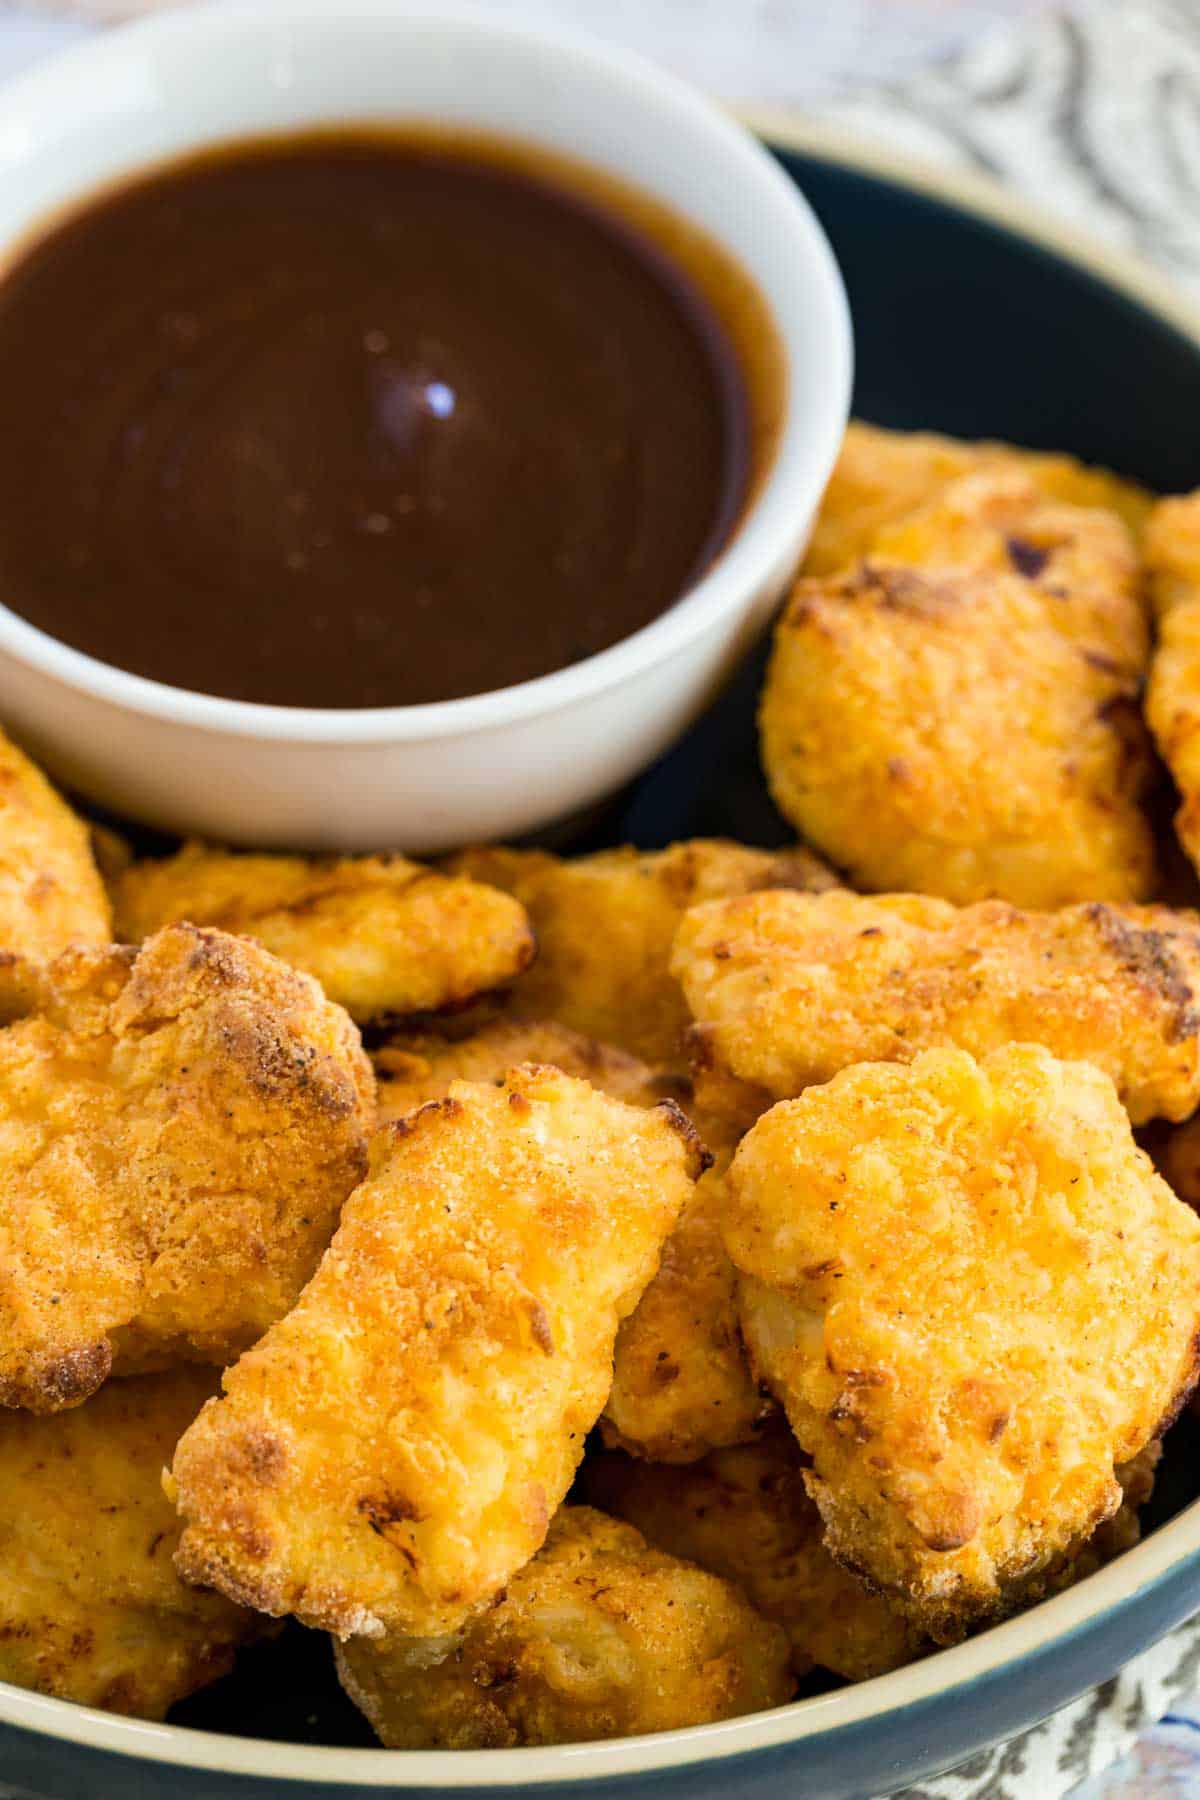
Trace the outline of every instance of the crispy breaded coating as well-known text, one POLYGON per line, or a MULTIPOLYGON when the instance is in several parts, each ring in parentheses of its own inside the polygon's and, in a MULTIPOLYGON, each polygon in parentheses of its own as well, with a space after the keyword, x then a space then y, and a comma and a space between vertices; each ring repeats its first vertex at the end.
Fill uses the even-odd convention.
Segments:
POLYGON ((1098 1527, 1094 1534, 1050 1583, 1057 1592, 1086 1577, 1135 1546, 1142 1536, 1139 1509, 1151 1499, 1162 1454, 1161 1440, 1152 1440, 1130 1462, 1116 1467, 1115 1472, 1122 1496, 1118 1509, 1098 1527))
POLYGON ((83 1401, 110 1373, 167 1366, 179 1358, 221 1363, 251 1343, 294 1302, 332 1234, 341 1204, 364 1172, 375 1085, 354 1025, 311 981, 247 941, 190 926, 174 926, 135 949, 77 949, 63 954, 31 986, 36 1010, 0 1032, 0 1404, 47 1412, 83 1401))
POLYGON ((135 943, 166 923, 185 920, 256 938, 274 954, 319 980, 329 997, 361 1021, 454 1008, 512 981, 530 963, 535 947, 525 912, 510 896, 468 880, 452 878, 398 855, 327 858, 235 853, 193 842, 168 860, 139 862, 115 880, 114 897, 118 937, 135 943))
POLYGON ((662 1731, 725 1719, 783 1704, 792 1694, 784 1632, 757 1615, 735 1586, 648 1545, 636 1530, 587 1507, 571 1506, 555 1515, 544 1548, 510 1580, 502 1597, 456 1638, 356 1640, 336 1648, 342 1684, 389 1748, 479 1749, 567 1743, 662 1731))
POLYGON ((996 442, 971 442, 926 432, 897 432, 852 420, 823 500, 805 562, 805 572, 816 576, 834 573, 877 551, 879 536, 918 510, 936 502, 950 484, 975 473, 1020 474, 1034 482, 1046 500, 1116 513, 1135 534, 1141 529, 1151 505, 1150 496, 1136 484, 1062 454, 1031 451, 996 442))
MULTIPOLYGON (((734 1298, 735 1276, 721 1240, 722 1167, 705 1172, 663 1249, 660 1267, 632 1314, 622 1322, 617 1335, 612 1388, 600 1426, 609 1440, 660 1461, 689 1461, 722 1444, 742 1442, 772 1407, 751 1377, 740 1338, 734 1298)), ((435 1033, 396 1036, 374 1053, 380 1077, 380 1115, 384 1121, 403 1116, 419 1105, 443 1097, 454 1079, 497 1082, 519 1061, 549 1063, 632 1105, 650 1106, 667 1097, 688 1105, 690 1083, 654 1073, 633 1056, 550 1022, 507 1018, 491 1022, 469 1037, 448 1039, 435 1033)), ((733 1145, 713 1120, 695 1119, 705 1142, 719 1147, 718 1163, 727 1164, 733 1145)))
POLYGON ((377 1134, 370 1177, 347 1202, 335 1240, 298 1304, 225 1377, 225 1398, 211 1403, 178 1446, 172 1488, 187 1524, 179 1552, 180 1572, 274 1615, 288 1612, 338 1635, 437 1635, 458 1629, 539 1549, 607 1395, 617 1323, 636 1305, 703 1161, 695 1133, 672 1102, 648 1111, 626 1106, 553 1069, 523 1066, 502 1087, 455 1082, 447 1096, 377 1134))
POLYGON ((741 1339, 736 1303, 736 1275, 723 1244, 722 1221, 726 1205, 727 1151, 699 1182, 663 1252, 660 1268, 632 1315, 621 1324, 617 1339, 612 1388, 600 1424, 605 1442, 658 1463, 690 1463, 717 1448, 750 1440, 775 1407, 751 1374, 741 1339))
MULTIPOLYGON (((889 1672, 936 1647, 897 1611, 830 1555, 824 1546, 821 1514, 805 1488, 803 1459, 788 1429, 769 1428, 755 1443, 717 1451, 691 1466, 669 1468, 610 1452, 587 1459, 581 1474, 582 1495, 591 1503, 632 1523, 650 1542, 738 1584, 761 1615, 779 1622, 789 1635, 794 1673, 801 1678, 818 1666, 854 1682, 889 1672)), ((1150 1497, 1162 1446, 1155 1441, 1115 1472, 1123 1494, 1120 1507, 1057 1573, 1050 1584, 1057 1591, 1085 1577, 1140 1541, 1139 1509, 1150 1497)))
POLYGON ((113 934, 109 902, 93 856, 89 831, 29 759, 0 731, 0 955, 17 955, 36 961, 49 960, 73 943, 107 943, 113 934))
POLYGON ((783 1626, 789 1638, 793 1671, 802 1678, 818 1666, 855 1681, 897 1668, 932 1647, 915 1628, 833 1559, 823 1545, 821 1517, 804 1484, 802 1458, 788 1429, 774 1427, 754 1443, 720 1450, 687 1467, 666 1467, 610 1453, 588 1459, 581 1479, 588 1502, 629 1521, 653 1544, 739 1585, 759 1613, 783 1626))
POLYGON ((429 1030, 394 1034, 372 1052, 378 1078, 380 1123, 390 1123, 431 1101, 443 1099, 455 1079, 501 1085, 509 1070, 523 1062, 550 1065, 630 1105, 653 1106, 665 1098, 687 1102, 691 1085, 684 1079, 655 1073, 634 1056, 550 1021, 507 1016, 491 1020, 466 1036, 429 1030))
POLYGON ((1114 512, 1047 500, 1035 479, 1017 470, 987 470, 951 483, 935 500, 878 534, 870 552, 872 560, 929 568, 954 567, 1021 576, 1035 586, 1049 622, 1070 639, 1136 674, 1144 673, 1149 649, 1148 613, 1142 590, 1140 561, 1131 531, 1114 512))
POLYGON ((1174 825, 1193 866, 1200 870, 1200 489, 1189 495, 1164 499, 1155 508, 1146 531, 1145 555, 1157 621, 1157 640, 1146 693, 1146 716, 1160 752, 1169 769, 1181 798, 1174 825))
POLYGON ((918 895, 863 896, 835 889, 822 895, 767 893, 705 904, 688 914, 678 936, 672 964, 698 1022, 693 1034, 698 1094, 710 1106, 725 1093, 727 1076, 758 1090, 748 1123, 768 1106, 861 1061, 910 1061, 924 1049, 957 1046, 978 1055, 1012 1041, 1038 1042, 1062 1058, 1089 1060, 1111 1076, 1134 1122, 1186 1118, 1200 1102, 1200 916, 1163 908, 1080 904, 1054 912, 1023 912, 996 900, 965 907, 918 895), (717 1082, 710 1093, 705 1068, 717 1082))
POLYGON ((528 911, 538 942, 537 961, 517 985, 513 1002, 527 1015, 557 1020, 584 1034, 624 1048, 653 1066, 682 1067, 681 1037, 690 1021, 680 992, 667 967, 672 938, 685 910, 701 900, 776 886, 816 889, 833 884, 834 876, 807 850, 765 851, 713 838, 681 842, 661 851, 643 852, 627 846, 566 861, 546 852, 483 847, 450 858, 449 868, 512 893, 528 911))
POLYGON ((162 1491, 161 1473, 178 1439, 217 1384, 214 1372, 183 1368, 172 1373, 111 1383, 85 1406, 47 1419, 16 1413, 0 1414, 0 1679, 59 1698, 135 1716, 160 1720, 175 1701, 229 1672, 237 1645, 261 1633, 263 1621, 220 1595, 185 1587, 172 1566, 180 1525, 162 1491))
POLYGON ((963 1050, 929 1050, 909 1065, 860 1063, 764 1115, 742 1143, 732 1165, 726 1244, 741 1272, 741 1320, 753 1361, 781 1398, 801 1446, 814 1460, 805 1480, 823 1516, 827 1548, 901 1607, 919 1629, 946 1643, 1038 1594, 1123 1500, 1115 1466, 1132 1461, 1169 1423, 1195 1381, 1200 1300, 1200 1220, 1177 1200, 1136 1145, 1110 1079, 1087 1063, 1059 1061, 1039 1046, 1008 1045, 977 1062, 963 1050))
POLYGON ((774 798, 786 817, 863 890, 928 892, 962 903, 994 897, 1028 907, 1052 907, 1080 900, 1137 900, 1149 896, 1154 880, 1152 832, 1138 805, 1153 773, 1133 678, 1107 658, 1072 643, 1046 621, 1045 604, 1031 583, 1015 576, 871 564, 837 578, 799 583, 778 625, 760 715, 763 763, 774 798))

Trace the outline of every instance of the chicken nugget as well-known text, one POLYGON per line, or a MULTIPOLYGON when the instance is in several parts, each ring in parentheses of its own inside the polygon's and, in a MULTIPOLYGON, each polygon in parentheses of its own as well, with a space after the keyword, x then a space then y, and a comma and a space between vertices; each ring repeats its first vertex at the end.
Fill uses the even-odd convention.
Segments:
POLYGON ((55 1697, 135 1716, 160 1720, 174 1702, 230 1671, 237 1646, 260 1633, 265 1621, 219 1595, 186 1587, 172 1565, 180 1525, 162 1491, 161 1474, 176 1442, 217 1384, 212 1371, 183 1369, 167 1374, 111 1383, 84 1406, 48 1419, 17 1413, 0 1414, 0 1679, 55 1697))
MULTIPOLYGON (((885 1600, 835 1560, 824 1546, 821 1514, 805 1488, 803 1457, 787 1428, 770 1430, 754 1443, 718 1451, 687 1467, 662 1467, 610 1452, 587 1459, 581 1474, 581 1489, 588 1502, 633 1524, 651 1543, 737 1584, 760 1614, 781 1624, 789 1635, 793 1671, 801 1679, 817 1667, 854 1682, 887 1673, 936 1647, 885 1600)), ((1057 1591, 1082 1579, 1140 1541, 1139 1509, 1150 1497, 1162 1446, 1156 1440, 1115 1472, 1123 1494, 1120 1508, 1057 1573, 1050 1584, 1057 1591)))
POLYGON ((344 1687, 388 1747, 475 1749, 568 1743, 668 1730, 721 1720, 783 1704, 792 1694, 784 1632, 758 1616, 735 1586, 649 1546, 636 1530, 587 1507, 571 1506, 556 1514, 543 1549, 511 1579, 497 1603, 451 1639, 356 1639, 337 1648, 338 1673, 344 1687))
POLYGON ((927 892, 961 903, 995 897, 1023 906, 1050 907, 1080 900, 1140 900, 1153 891, 1153 836, 1139 805, 1153 774, 1133 678, 1105 656, 1074 644, 1046 622, 1044 603, 1030 583, 1013 576, 871 564, 837 578, 799 583, 777 627, 760 716, 762 755, 771 793, 786 816, 861 889, 927 892))
POLYGON ((1175 817, 1176 832, 1194 867, 1200 871, 1200 492, 1164 500, 1154 509, 1146 532, 1145 553, 1159 633, 1146 692, 1146 715, 1159 750, 1179 790, 1180 804, 1175 817))
POLYGON ((722 839, 679 842, 662 851, 645 852, 626 846, 566 861, 546 852, 487 847, 469 850, 449 860, 450 869, 505 890, 526 906, 537 937, 538 959, 517 985, 513 1002, 527 1015, 556 1020, 600 1041, 620 1046, 654 1066, 679 1067, 682 1062, 681 1040, 690 1018, 667 965, 673 935, 686 908, 704 899, 776 886, 818 889, 834 883, 834 875, 803 847, 779 852, 748 848, 722 839))
POLYGON ((928 1050, 910 1065, 860 1063, 764 1115, 741 1144, 731 1169, 726 1244, 742 1275, 739 1309, 753 1363, 775 1390, 812 1465, 805 1481, 822 1514, 827 1548, 899 1606, 919 1630, 944 1643, 1038 1595, 1123 1501, 1116 1466, 1132 1461, 1171 1421, 1196 1379, 1200 1289, 1200 1219, 1176 1199, 1137 1146, 1110 1079, 1089 1064, 1059 1061, 1038 1045, 1006 1045, 978 1062, 963 1050, 928 1050))
POLYGON ((108 899, 95 862, 88 829, 27 757, 0 731, 0 955, 18 955, 34 961, 49 960, 73 943, 108 943, 113 933, 108 899))
POLYGON ((903 1665, 933 1647, 916 1629, 834 1559, 823 1546, 821 1514, 805 1489, 801 1454, 789 1430, 775 1428, 754 1443, 719 1450, 686 1467, 666 1467, 610 1453, 589 1458, 582 1473, 583 1493, 590 1503, 629 1521, 653 1544, 737 1584, 760 1614, 781 1624, 789 1636, 793 1673, 802 1678, 818 1666, 850 1680, 867 1679, 903 1665))
POLYGON ((607 1396, 617 1324, 636 1305, 703 1162, 696 1135, 673 1102, 648 1110, 628 1107, 553 1069, 523 1066, 501 1087, 455 1081, 448 1094, 376 1135, 370 1177, 348 1201, 332 1245, 298 1304, 225 1377, 225 1398, 209 1404, 176 1450, 171 1488, 187 1523, 177 1559, 182 1574, 274 1615, 288 1612, 338 1635, 437 1635, 458 1630, 540 1547, 607 1396))
POLYGON ((391 1123, 430 1101, 443 1099, 455 1079, 501 1085, 509 1070, 521 1063, 548 1064, 630 1105, 653 1106, 665 1098, 687 1103, 691 1085, 685 1077, 656 1073, 631 1054, 586 1037, 552 1021, 506 1016, 488 1021, 465 1036, 429 1030, 394 1034, 371 1052, 378 1076, 380 1122, 391 1123))
POLYGON ((979 1055, 1010 1041, 1039 1042, 1059 1057, 1089 1060, 1111 1076, 1135 1124, 1159 1116, 1182 1120, 1200 1104, 1200 916, 1158 907, 1074 905, 1055 912, 1023 912, 995 900, 964 907, 918 895, 861 896, 837 889, 821 895, 768 893, 706 904, 685 916, 672 962, 697 1021, 693 1034, 698 1093, 706 1105, 724 1104, 731 1077, 756 1095, 747 1124, 775 1100, 790 1098, 857 1061, 909 1061, 926 1048, 959 1047, 979 1055))
POLYGON ((1116 513, 1047 500, 1035 480, 1018 470, 988 470, 951 483, 934 501, 878 534, 870 552, 872 560, 930 568, 953 566, 983 572, 1014 573, 1032 583, 1043 603, 1048 622, 1074 642, 1112 660, 1120 668, 1138 675, 1144 672, 1149 651, 1148 613, 1142 590, 1140 561, 1132 534, 1116 513))
POLYGON ((257 938, 274 954, 320 981, 328 996, 361 1021, 454 1008, 512 981, 531 961, 535 946, 524 910, 510 896, 466 879, 454 879, 398 855, 331 858, 235 853, 193 842, 167 860, 138 862, 113 884, 117 932, 124 941, 137 942, 167 923, 183 920, 257 938))
POLYGON ((1138 1544, 1142 1535, 1139 1509, 1151 1499, 1162 1454, 1161 1440, 1152 1440, 1129 1462, 1116 1467, 1115 1472, 1122 1496, 1118 1509, 1096 1529, 1093 1535, 1049 1584, 1054 1591, 1059 1591, 1090 1575, 1138 1544))
POLYGON ((364 1172, 375 1085, 354 1025, 312 982, 245 940, 190 926, 174 926, 135 949, 75 949, 60 956, 33 984, 36 1010, 0 1032, 0 1404, 48 1412, 83 1401, 110 1373, 165 1367, 180 1358, 221 1363, 252 1342, 293 1303, 332 1234, 342 1202, 364 1172))
MULTIPOLYGON (((617 1335, 612 1388, 600 1426, 610 1441, 660 1461, 689 1461, 722 1444, 745 1441, 774 1406, 751 1378, 740 1337, 734 1299, 734 1272, 721 1240, 722 1172, 716 1167, 704 1173, 663 1250, 660 1267, 632 1314, 622 1322, 617 1335)), ((434 1033, 396 1037, 376 1051, 382 1119, 400 1118, 419 1105, 443 1097, 454 1079, 498 1082, 519 1061, 549 1063, 632 1105, 650 1106, 667 1097, 690 1103, 690 1083, 668 1075, 657 1075, 635 1057, 548 1021, 494 1020, 470 1037, 447 1039, 434 1033)), ((733 1145, 714 1121, 695 1120, 706 1143, 721 1144, 720 1160, 727 1164, 733 1145)))
POLYGON ((926 432, 897 432, 852 420, 822 503, 805 562, 806 572, 814 576, 834 573, 877 551, 880 534, 937 500, 950 484, 975 473, 1019 474, 1034 482, 1046 500, 1116 513, 1133 533, 1140 531, 1152 503, 1149 495, 1136 484, 1063 454, 1031 451, 996 442, 971 442, 926 432))
POLYGON ((722 1446, 740 1444, 752 1439, 776 1407, 751 1374, 741 1337, 736 1304, 736 1275, 723 1244, 722 1222, 726 1204, 726 1153, 700 1180, 662 1254, 661 1266, 633 1313, 621 1325, 617 1338, 612 1389, 599 1425, 606 1443, 659 1463, 689 1463, 722 1446))

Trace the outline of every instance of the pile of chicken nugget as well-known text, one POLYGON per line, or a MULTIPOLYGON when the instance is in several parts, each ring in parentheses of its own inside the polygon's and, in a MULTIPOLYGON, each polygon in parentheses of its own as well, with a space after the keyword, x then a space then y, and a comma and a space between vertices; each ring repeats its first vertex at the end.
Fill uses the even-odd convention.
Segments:
POLYGON ((69 1700, 156 1719, 290 1619, 328 1636, 339 1680, 389 1747, 544 1745, 700 1724, 785 1703, 807 1679, 876 1677, 1064 1588, 1135 1543, 1161 1448, 1200 1364, 1200 921, 1188 858, 1200 865, 1200 495, 1160 500, 1069 458, 852 426, 803 572, 778 622, 760 713, 764 771, 796 846, 776 851, 711 840, 577 856, 481 847, 425 867, 399 856, 309 860, 192 845, 154 861, 87 827, 11 744, 0 757, 0 1649, 0 1678, 69 1700))

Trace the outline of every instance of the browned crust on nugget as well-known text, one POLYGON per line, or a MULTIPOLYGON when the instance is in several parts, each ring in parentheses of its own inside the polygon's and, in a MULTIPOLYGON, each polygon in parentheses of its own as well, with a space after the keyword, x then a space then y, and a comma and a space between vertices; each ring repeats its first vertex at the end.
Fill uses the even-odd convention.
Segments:
POLYGON ((468 879, 451 877, 398 855, 308 858, 232 852, 192 842, 169 860, 139 862, 115 876, 114 887, 118 933, 135 942, 167 923, 183 919, 258 939, 273 953, 319 980, 330 998, 363 1022, 463 1008, 482 994, 507 986, 531 964, 536 946, 524 909, 508 895, 468 879))
POLYGON ((763 762, 774 798, 788 820, 861 889, 926 891, 962 903, 993 897, 1028 906, 1053 906, 1086 899, 1141 900, 1154 889, 1153 838, 1139 807, 1155 769, 1138 709, 1139 675, 1056 625, 1048 608, 1057 603, 1017 575, 957 568, 916 569, 873 561, 839 575, 799 583, 778 624, 760 711, 763 762))
POLYGON ((372 1175, 346 1203, 338 1233, 299 1302, 225 1377, 226 1397, 207 1408, 177 1449, 172 1480, 186 1524, 178 1558, 181 1572, 272 1613, 288 1612, 341 1636, 457 1631, 539 1547, 609 1390, 616 1329, 648 1284, 701 1160, 694 1133, 673 1107, 630 1108, 553 1069, 526 1065, 510 1072, 504 1087, 464 1082, 379 1133, 372 1145, 372 1175))
POLYGON ((686 915, 672 962, 698 1021, 691 1032, 697 1099, 709 1112, 748 1126, 773 1100, 789 1098, 856 1061, 909 1061, 922 1050, 954 1045, 978 1055, 1011 1041, 1040 1042, 1059 1056, 1090 1060, 1112 1077, 1134 1121, 1187 1117, 1200 1100, 1200 915, 1167 909, 1089 903, 1048 912, 1022 911, 995 900, 961 908, 922 894, 865 896, 834 889, 822 895, 769 893, 710 903, 686 915))
POLYGON ((1134 1142, 1111 1082, 1096 1069, 1027 1044, 1006 1046, 977 1061, 962 1050, 927 1050, 909 1066, 862 1062, 768 1113, 744 1140, 733 1165, 727 1245, 742 1274, 738 1303, 753 1364, 776 1391, 813 1466, 805 1475, 830 1552, 938 1641, 948 1642, 1059 1585, 1078 1553, 1124 1501, 1118 1470, 1155 1441, 1196 1380, 1200 1289, 1200 1221, 1171 1194, 1134 1142))
POLYGON ((0 1414, 0 1679, 58 1698, 139 1717, 161 1719, 177 1700, 230 1671, 237 1646, 268 1629, 260 1615, 239 1610, 223 1596, 185 1587, 171 1565, 180 1526, 161 1489, 161 1471, 178 1438, 216 1386, 215 1372, 185 1369, 111 1384, 84 1407, 46 1419, 18 1413, 0 1414))
POLYGON ((374 1082, 354 1025, 308 980, 247 941, 191 926, 174 926, 135 949, 75 949, 28 983, 26 1015, 0 1032, 0 1107, 6 1140, 6 1219, 0 1251, 0 1404, 50 1412, 83 1401, 108 1375, 158 1368, 182 1359, 219 1362, 235 1355, 294 1301, 332 1232, 341 1203, 365 1172, 367 1132, 374 1106, 374 1082))
POLYGON ((524 1014, 556 1021, 593 1038, 621 1047, 659 1069, 683 1068, 682 1037, 690 1020, 681 993, 667 966, 672 938, 686 908, 704 899, 771 886, 817 889, 834 883, 832 872, 801 845, 785 851, 760 850, 719 839, 697 839, 647 853, 628 846, 567 860, 545 852, 486 847, 464 851, 449 862, 451 870, 503 888, 526 907, 538 940, 538 960, 514 987, 513 1006, 524 1014))
POLYGON ((414 1639, 357 1640, 337 1648, 338 1671, 344 1687, 390 1748, 480 1749, 594 1740, 702 1724, 780 1704, 792 1694, 784 1634, 756 1614, 735 1586, 652 1547, 632 1528, 587 1507, 570 1506, 557 1513, 544 1548, 510 1581, 504 1594, 459 1636, 435 1641, 414 1639))

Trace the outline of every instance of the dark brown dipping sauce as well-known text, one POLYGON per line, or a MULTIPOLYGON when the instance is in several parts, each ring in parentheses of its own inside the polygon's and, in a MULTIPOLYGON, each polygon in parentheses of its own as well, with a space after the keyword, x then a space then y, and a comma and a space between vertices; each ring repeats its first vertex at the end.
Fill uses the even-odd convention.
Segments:
POLYGON ((376 135, 296 138, 233 146, 156 171, 83 207, 33 243, 0 280, 0 599, 63 642, 145 677, 240 700, 326 708, 409 704, 473 695, 551 672, 617 643, 673 605, 730 534, 747 494, 755 453, 748 380, 716 301, 650 229, 557 179, 457 146, 376 135))

